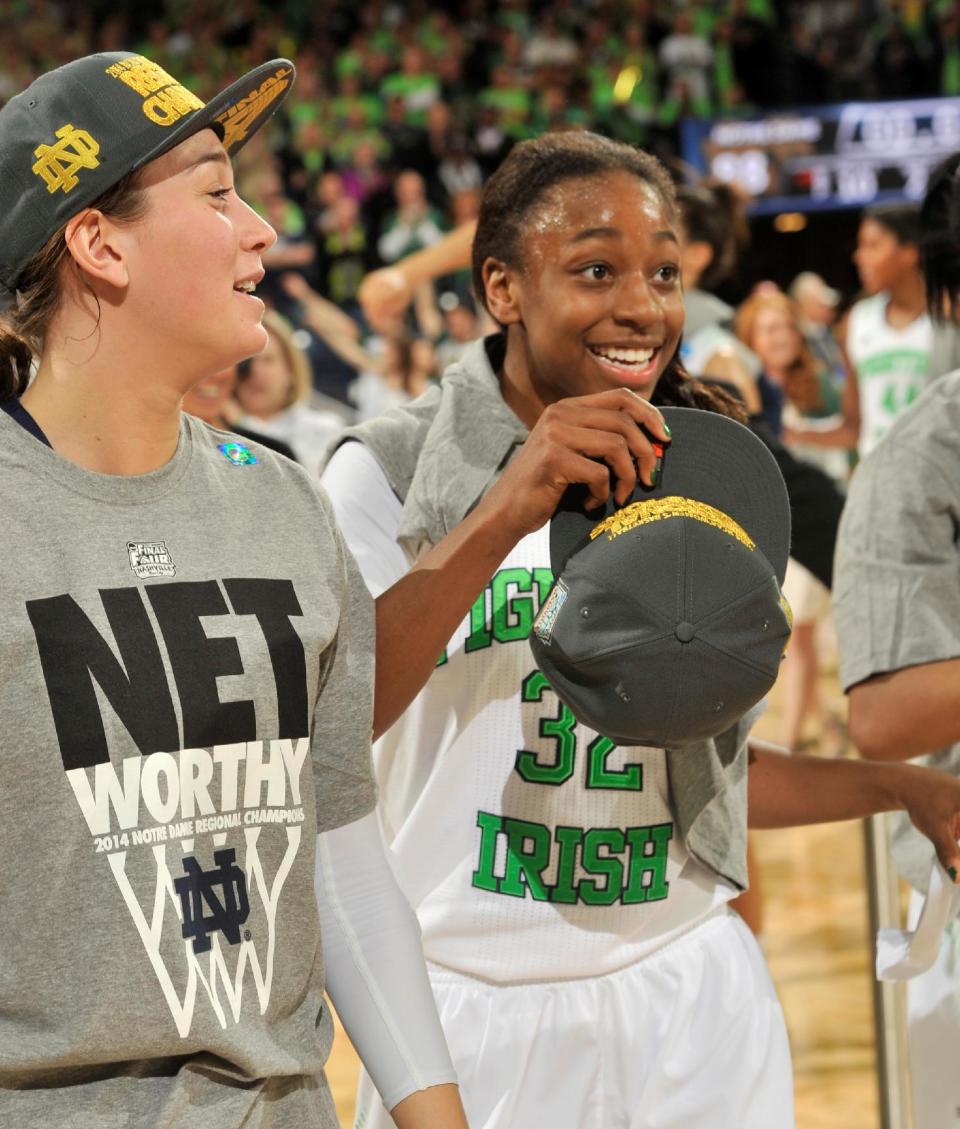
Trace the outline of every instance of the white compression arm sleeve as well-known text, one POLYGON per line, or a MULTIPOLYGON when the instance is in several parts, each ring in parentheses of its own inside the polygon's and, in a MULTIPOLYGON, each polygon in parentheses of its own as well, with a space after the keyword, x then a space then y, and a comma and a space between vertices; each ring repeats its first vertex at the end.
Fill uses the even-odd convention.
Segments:
POLYGON ((419 925, 390 868, 375 812, 361 819, 317 837, 316 887, 328 992, 349 1036, 389 1111, 413 1092, 438 1084, 457 1082, 423 959, 419 925))

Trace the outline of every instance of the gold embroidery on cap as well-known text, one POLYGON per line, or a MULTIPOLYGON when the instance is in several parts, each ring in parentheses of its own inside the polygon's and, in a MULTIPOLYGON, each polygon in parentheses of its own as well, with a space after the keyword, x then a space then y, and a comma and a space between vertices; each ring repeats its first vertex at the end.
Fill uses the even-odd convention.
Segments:
POLYGON ((792 609, 785 595, 781 589, 779 597, 779 604, 786 618, 788 627, 788 635, 781 652, 781 661, 785 655, 794 627, 794 617, 792 609))
POLYGON ((60 140, 53 145, 41 144, 33 151, 37 160, 32 167, 32 171, 44 180, 49 194, 61 189, 66 195, 79 184, 77 174, 80 169, 96 169, 100 163, 97 159, 100 148, 99 144, 87 131, 75 128, 72 124, 65 124, 54 133, 60 140))
POLYGON ((794 625, 794 617, 792 609, 785 594, 780 590, 779 602, 780 606, 783 611, 788 623, 791 632, 794 625))
POLYGON ((610 540, 640 526, 664 519, 680 517, 690 518, 715 527, 735 538, 752 551, 755 547, 755 543, 741 526, 727 514, 703 502, 679 496, 669 496, 661 498, 641 500, 619 510, 595 526, 590 533, 591 540, 605 532, 610 540))
POLYGON ((146 117, 155 124, 168 127, 195 110, 203 108, 204 104, 198 97, 181 85, 159 65, 141 56, 131 56, 110 66, 106 71, 108 75, 118 79, 143 98, 142 109, 146 117))
POLYGON ((262 82, 258 88, 246 95, 217 118, 224 129, 223 145, 229 153, 236 145, 245 140, 251 128, 270 104, 274 102, 290 85, 291 68, 281 68, 262 82))

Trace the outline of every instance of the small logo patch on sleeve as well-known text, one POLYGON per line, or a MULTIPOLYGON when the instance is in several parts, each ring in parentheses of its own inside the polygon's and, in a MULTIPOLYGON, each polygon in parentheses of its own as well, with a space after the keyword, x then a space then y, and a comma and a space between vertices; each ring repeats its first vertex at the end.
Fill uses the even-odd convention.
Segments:
POLYGON ((555 624, 560 612, 566 601, 569 592, 562 581, 557 581, 540 610, 533 624, 533 631, 544 645, 550 645, 555 624))
POLYGON ((257 456, 244 444, 228 442, 217 445, 218 450, 234 465, 240 466, 257 464, 258 460, 257 456))

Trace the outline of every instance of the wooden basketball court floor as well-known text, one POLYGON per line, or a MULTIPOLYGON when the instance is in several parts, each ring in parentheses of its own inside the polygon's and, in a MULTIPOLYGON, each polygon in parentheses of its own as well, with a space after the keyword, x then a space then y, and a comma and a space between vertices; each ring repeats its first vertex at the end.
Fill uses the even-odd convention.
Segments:
MULTIPOLYGON (((763 945, 786 1015, 794 1062, 797 1129, 880 1129, 872 1007, 872 941, 868 928, 862 823, 854 821, 787 830, 752 833, 753 849, 759 865, 765 916, 763 945)), ((357 1059, 346 1037, 339 1028, 327 1070, 343 1128, 352 1128, 357 1059)), ((776 741, 780 739, 777 687, 770 697, 770 708, 758 724, 757 736, 776 741)), ((834 680, 824 679, 826 699, 840 711, 843 707, 834 680)))

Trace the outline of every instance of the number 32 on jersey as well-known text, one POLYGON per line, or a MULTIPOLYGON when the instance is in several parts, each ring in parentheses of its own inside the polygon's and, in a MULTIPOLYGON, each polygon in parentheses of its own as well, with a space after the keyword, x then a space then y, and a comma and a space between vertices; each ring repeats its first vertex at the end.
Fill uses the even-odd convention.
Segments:
MULTIPOLYGON (((669 890, 666 874, 669 841, 673 833, 673 823, 627 828, 551 827, 481 811, 476 819, 481 835, 478 865, 471 879, 474 887, 504 895, 557 903, 594 905, 635 904, 667 898, 669 890)), ((577 720, 562 702, 556 716, 540 718, 539 734, 555 742, 555 756, 547 763, 531 750, 518 750, 515 771, 528 784, 562 786, 576 774, 577 720)), ((606 761, 616 746, 607 737, 597 736, 586 749, 585 788, 637 792, 643 789, 643 765, 635 763, 611 770, 606 761)), ((539 705, 550 686, 543 673, 534 670, 521 684, 522 702, 539 705)))

